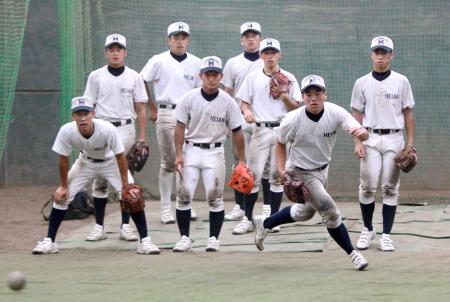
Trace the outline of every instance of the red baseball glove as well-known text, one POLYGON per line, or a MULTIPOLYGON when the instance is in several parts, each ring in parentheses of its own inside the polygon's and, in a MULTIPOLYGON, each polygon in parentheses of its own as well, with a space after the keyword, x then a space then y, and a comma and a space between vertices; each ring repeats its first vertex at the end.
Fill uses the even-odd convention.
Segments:
POLYGON ((251 171, 246 165, 242 164, 238 164, 234 169, 230 180, 227 185, 232 188, 240 192, 245 194, 249 194, 252 190, 254 181, 253 176, 251 171))

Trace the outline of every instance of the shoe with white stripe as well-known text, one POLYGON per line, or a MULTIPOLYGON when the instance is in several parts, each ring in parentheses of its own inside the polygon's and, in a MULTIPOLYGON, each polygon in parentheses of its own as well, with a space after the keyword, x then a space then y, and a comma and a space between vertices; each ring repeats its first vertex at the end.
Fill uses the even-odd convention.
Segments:
POLYGON ((119 239, 127 241, 137 241, 137 237, 129 224, 122 224, 119 239))
POLYGON ((385 234, 383 233, 381 238, 380 240, 380 244, 379 249, 384 252, 395 251, 395 249, 393 245, 393 241, 390 238, 390 234, 385 234))
POLYGON ((363 227, 359 238, 356 245, 357 249, 362 250, 368 249, 370 246, 372 240, 375 239, 376 235, 376 233, 374 229, 371 231, 370 231, 365 227, 363 227))
POLYGON ((235 205, 231 211, 225 215, 224 219, 227 221, 238 221, 242 220, 244 216, 244 212, 237 203, 235 205))
POLYGON ((368 267, 369 263, 367 261, 358 251, 354 250, 353 250, 351 254, 349 256, 355 268, 359 271, 361 271, 368 267))
POLYGON ((56 243, 52 242, 51 238, 47 238, 49 237, 45 238, 41 241, 39 241, 35 248, 32 250, 32 254, 38 255, 39 254, 54 254, 60 252, 56 243))

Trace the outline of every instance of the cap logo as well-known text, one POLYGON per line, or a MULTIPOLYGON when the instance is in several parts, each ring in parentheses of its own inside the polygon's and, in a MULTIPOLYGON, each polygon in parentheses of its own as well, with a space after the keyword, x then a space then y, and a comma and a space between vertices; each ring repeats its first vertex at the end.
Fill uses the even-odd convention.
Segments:
POLYGON ((181 23, 178 24, 178 29, 180 30, 184 30, 184 25, 181 23))
POLYGON ((208 62, 208 66, 210 67, 214 67, 215 65, 215 60, 213 59, 209 59, 208 62))
POLYGON ((79 105, 85 105, 85 101, 81 99, 79 101, 79 105))
POLYGON ((253 24, 251 23, 249 23, 247 27, 249 28, 253 28, 253 24))
POLYGON ((383 39, 379 39, 378 42, 379 45, 384 45, 384 40, 383 39))
POLYGON ((272 46, 272 41, 270 40, 266 42, 267 46, 272 46))
POLYGON ((112 39, 114 41, 119 41, 119 37, 117 36, 113 36, 112 39))
POLYGON ((311 77, 309 80, 309 84, 313 83, 314 81, 315 83, 315 78, 311 77))

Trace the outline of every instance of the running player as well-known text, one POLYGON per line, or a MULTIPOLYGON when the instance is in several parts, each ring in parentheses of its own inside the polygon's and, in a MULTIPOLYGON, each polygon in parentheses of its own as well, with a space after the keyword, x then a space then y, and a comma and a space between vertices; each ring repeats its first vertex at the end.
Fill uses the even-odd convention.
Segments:
POLYGON ((403 133, 405 128, 406 132, 407 145, 414 145, 414 131, 415 123, 413 113, 413 108, 415 104, 411 87, 407 77, 391 70, 390 64, 394 56, 394 47, 393 42, 389 37, 383 36, 374 37, 371 43, 371 56, 373 70, 368 74, 358 79, 354 85, 351 102, 354 117, 370 132, 369 139, 363 143, 355 140, 355 153, 360 159, 360 174, 359 197, 361 212, 364 225, 357 244, 357 248, 363 250, 369 248, 372 240, 376 237, 376 232, 373 227, 372 220, 375 207, 375 195, 380 175, 383 204, 382 212, 383 220, 383 228, 379 246, 380 251, 395 251, 393 242, 390 236, 398 204, 400 180, 400 170, 396 165, 394 159, 403 148, 405 144, 403 133))
MULTIPOLYGON (((161 161, 159 175, 159 181, 161 221, 164 224, 176 222, 171 211, 171 202, 172 186, 175 168, 174 165, 175 157, 174 134, 176 124, 175 109, 181 96, 196 87, 202 86, 199 76, 200 72, 200 59, 197 57, 187 52, 190 36, 190 29, 189 25, 183 22, 176 22, 169 25, 167 30, 169 50, 160 54, 153 56, 146 64, 141 72, 141 74, 146 83, 152 83, 155 97, 155 102, 149 101, 150 119, 156 123, 156 132, 161 161)), ((192 209, 191 214, 191 219, 195 220, 197 216, 196 212, 192 209)), ((149 99, 151 101, 151 93, 147 85, 146 87, 149 99)))
POLYGON ((201 176, 205 187, 206 199, 210 208, 209 216, 210 226, 210 235, 207 241, 206 251, 219 251, 219 236, 224 219, 224 209, 223 196, 225 171, 224 143, 230 129, 239 163, 244 163, 245 151, 243 134, 241 128, 244 121, 238 105, 233 98, 218 87, 222 78, 222 62, 220 58, 213 56, 202 58, 201 69, 201 78, 203 82, 203 86, 186 93, 181 99, 176 109, 177 124, 175 134, 176 159, 175 164, 180 175, 177 179, 177 194, 176 217, 181 237, 173 249, 174 252, 182 252, 191 251, 192 241, 189 236, 190 230, 190 216, 192 200, 199 179, 201 176))

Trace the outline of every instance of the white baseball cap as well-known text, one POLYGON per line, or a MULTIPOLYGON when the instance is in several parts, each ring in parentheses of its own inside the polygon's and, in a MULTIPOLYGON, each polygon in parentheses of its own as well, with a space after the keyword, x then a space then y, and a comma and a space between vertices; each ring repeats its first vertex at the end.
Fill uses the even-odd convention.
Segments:
POLYGON ((259 34, 261 34, 261 27, 259 23, 251 21, 250 21, 243 23, 240 28, 241 35, 243 35, 248 31, 253 31, 259 34))
POLYGON ((260 46, 260 52, 262 52, 267 49, 271 48, 281 52, 281 48, 280 43, 278 40, 270 38, 269 38, 262 40, 260 46))
POLYGON ((215 71, 221 73, 222 73, 222 61, 219 57, 215 56, 209 56, 202 59, 200 68, 202 73, 204 73, 210 71, 215 71))
POLYGON ((91 97, 85 96, 79 96, 81 97, 76 97, 72 99, 72 103, 71 108, 72 112, 76 112, 84 110, 85 111, 94 111, 94 101, 91 97))
POLYGON ((176 22, 174 23, 173 23, 168 26, 167 33, 168 36, 175 35, 179 33, 187 33, 185 34, 190 35, 190 28, 188 24, 184 22, 176 22))
POLYGON ((311 86, 316 86, 325 90, 325 82, 323 78, 317 75, 309 75, 305 77, 304 77, 301 82, 301 92, 304 92, 304 90, 311 86))
POLYGON ((115 43, 119 44, 120 45, 124 48, 126 48, 126 38, 122 35, 115 33, 108 36, 107 37, 105 43, 105 47, 107 47, 115 43))
POLYGON ((373 51, 379 48, 383 49, 389 52, 392 52, 394 48, 393 40, 386 36, 378 36, 374 38, 373 37, 371 44, 371 51, 373 51))

